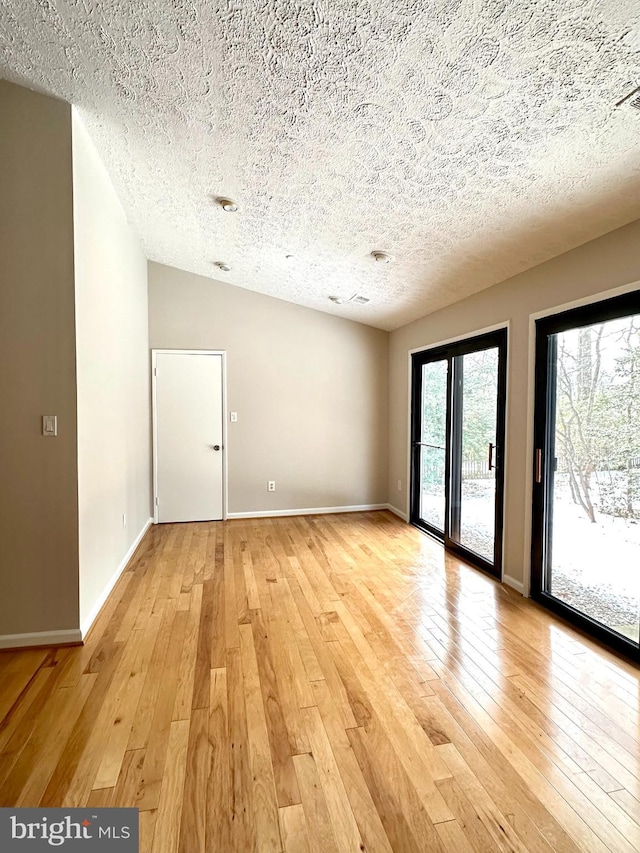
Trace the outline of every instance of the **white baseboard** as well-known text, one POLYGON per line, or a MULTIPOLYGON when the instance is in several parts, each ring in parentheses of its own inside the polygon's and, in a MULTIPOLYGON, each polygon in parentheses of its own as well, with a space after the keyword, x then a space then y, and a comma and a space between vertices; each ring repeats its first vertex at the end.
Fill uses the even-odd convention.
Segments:
POLYGON ((403 521, 408 522, 408 514, 391 504, 389 503, 385 506, 388 510, 403 520, 403 521))
POLYGON ((20 648, 38 646, 56 646, 74 643, 75 644, 82 643, 82 635, 80 629, 69 629, 67 630, 62 630, 6 635, 0 635, 0 649, 20 648))
POLYGON ((522 595, 524 594, 524 586, 522 582, 517 580, 509 575, 504 574, 502 580, 505 584, 509 586, 518 592, 522 595))
POLYGON ((80 628, 81 638, 84 640, 103 606, 118 580, 128 564, 137 548, 148 530, 153 523, 153 518, 149 518, 123 558, 118 567, 104 588, 98 599, 97 599, 80 628))
POLYGON ((227 513, 227 520, 238 519, 261 518, 287 516, 295 516, 325 514, 332 514, 369 511, 386 509, 388 504, 374 504, 372 505, 363 505, 294 509, 269 510, 235 513, 227 513))

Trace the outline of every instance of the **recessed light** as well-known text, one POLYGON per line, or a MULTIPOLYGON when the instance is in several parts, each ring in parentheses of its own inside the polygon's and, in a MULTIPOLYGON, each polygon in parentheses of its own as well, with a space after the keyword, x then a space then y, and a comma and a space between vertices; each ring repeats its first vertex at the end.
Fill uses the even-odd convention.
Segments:
POLYGON ((376 262, 384 263, 388 263, 392 260, 391 256, 387 253, 382 251, 376 251, 371 251, 371 255, 376 262))
POLYGON ((219 261, 214 263, 214 265, 224 272, 227 272, 231 270, 231 268, 228 264, 219 261))
POLYGON ((238 204, 234 201, 230 199, 226 198, 219 198, 218 203, 224 211, 229 212, 236 212, 238 209, 238 204))

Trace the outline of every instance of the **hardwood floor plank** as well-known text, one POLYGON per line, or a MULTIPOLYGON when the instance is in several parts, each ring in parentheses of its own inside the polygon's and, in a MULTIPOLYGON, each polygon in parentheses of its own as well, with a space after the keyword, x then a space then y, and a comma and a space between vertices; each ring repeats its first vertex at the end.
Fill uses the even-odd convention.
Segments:
POLYGON ((177 808, 182 807, 178 850, 182 853, 205 853, 207 793, 207 784, 209 779, 211 759, 209 735, 209 708, 193 710, 190 720, 189 737, 186 758, 186 772, 182 802, 177 804, 177 808))
MULTIPOLYGON (((172 726, 172 715, 179 674, 178 665, 181 655, 188 615, 185 611, 175 613, 164 671, 161 679, 158 697, 149 731, 149 737, 144 760, 142 788, 136 804, 139 809, 144 810, 158 809, 170 732, 181 732, 184 727, 172 726)), ((173 605, 175 612, 175 599, 173 605)))
POLYGON ((144 637, 138 641, 135 637, 133 642, 140 647, 129 673, 126 689, 118 695, 113 711, 113 717, 110 723, 108 739, 96 777, 93 784, 94 789, 112 787, 116 784, 128 742, 134 717, 138 704, 161 623, 160 613, 150 616, 144 631, 144 637))
MULTIPOLYGON (((526 847, 513 830, 506 816, 492 799, 480 780, 475 775, 459 753, 455 745, 451 743, 442 745, 438 749, 453 772, 453 778, 461 793, 491 838, 490 849, 509 851, 518 851, 518 853, 526 853, 526 847)), ((542 850, 543 840, 538 837, 536 845, 542 850)), ((470 813, 472 821, 476 822, 473 813, 470 813)), ((443 779, 443 784, 449 781, 443 779)))
POLYGON ((227 524, 225 528, 224 539, 225 543, 224 560, 224 609, 225 643, 226 649, 239 648, 239 636, 238 627, 239 617, 236 605, 237 600, 234 565, 234 552, 235 542, 227 524))
POLYGON ((249 749, 249 762, 251 770, 253 793, 252 798, 258 851, 280 851, 282 846, 280 836, 276 788, 266 718, 262 698, 256 654, 251 625, 241 625, 240 630, 241 654, 249 749))
POLYGON ((77 689, 61 688, 54 692, 44 714, 39 719, 6 782, 7 796, 10 801, 21 807, 33 807, 38 804, 46 788, 54 768, 63 752, 74 725, 95 685, 97 674, 89 673, 83 676, 77 689))
POLYGON ((10 739, 18 733, 26 737, 26 731, 29 724, 27 715, 31 707, 44 687, 52 673, 52 669, 48 667, 38 668, 33 672, 33 676, 17 698, 15 704, 8 706, 8 710, 0 723, 0 750, 4 750, 5 766, 4 773, 0 773, 0 784, 9 771, 9 753, 7 746, 10 739))
POLYGON ((324 795, 325 802, 334 831, 338 849, 347 853, 354 850, 362 849, 362 838, 349 801, 340 772, 319 711, 316 706, 303 709, 313 757, 324 795))
POLYGON ((473 853, 474 849, 457 820, 453 820, 439 823, 435 827, 441 842, 447 853, 473 853))
POLYGON ((292 756, 289 734, 284 720, 283 707, 277 683, 271 651, 272 643, 268 634, 262 611, 252 611, 251 624, 263 704, 268 732, 268 737, 278 805, 283 807, 300 803, 300 796, 292 756))
POLYGON ((214 581, 210 578, 203 582, 202 589, 202 598, 200 612, 200 619, 195 663, 194 686, 192 697, 192 708, 195 709, 208 707, 210 687, 209 681, 211 666, 211 652, 213 636, 214 603, 214 581))
POLYGON ((302 804, 279 808, 280 828, 284 853, 309 853, 310 849, 305 815, 302 804))
POLYGON ((588 850, 599 851, 608 849, 589 825, 592 818, 591 810, 574 809, 570 803, 557 791, 522 752, 515 743, 508 738, 471 696, 458 688, 452 683, 447 686, 479 724, 480 728, 485 731, 498 748, 528 785, 547 810, 559 817, 563 826, 579 845, 588 850))
MULTIPOLYGON (((232 786, 231 774, 232 770, 231 759, 232 750, 237 756, 238 742, 233 739, 234 733, 229 716, 229 706, 233 711, 233 706, 228 700, 227 668, 220 668, 212 671, 210 681, 211 687, 209 711, 208 737, 209 743, 209 773, 205 787, 206 797, 205 850, 236 850, 241 848, 233 843, 232 832, 232 824, 235 831, 234 836, 238 836, 244 827, 246 821, 236 819, 239 813, 233 808, 237 803, 232 786)), ((240 651, 235 649, 226 654, 237 657, 240 651)))
MULTIPOLYGON (((168 657, 174 619, 176 614, 175 601, 166 601, 162 609, 156 610, 161 614, 162 620, 161 625, 146 676, 145 682, 130 732, 127 749, 142 749, 148 745, 150 731, 168 657)), ((171 654, 176 654, 174 649, 171 654)))
POLYGON ((216 541, 215 558, 215 564, 212 581, 212 625, 210 669, 215 669, 225 666, 226 641, 225 620, 225 594, 224 590, 225 576, 225 544, 223 536, 219 536, 216 541))
POLYGON ((3 722, 3 735, 2 760, 0 764, 0 796, 16 762, 29 740, 42 715, 46 713, 46 707, 64 679, 64 667, 54 666, 55 653, 50 651, 44 662, 38 665, 33 678, 29 680, 27 689, 21 691, 19 700, 9 706, 9 710, 3 722))
POLYGON ((339 850, 314 758, 311 754, 299 754, 293 758, 302 798, 302 805, 308 832, 309 848, 312 853, 338 853, 339 850))
MULTIPOLYGON (((202 608, 203 584, 192 584, 189 596, 189 614, 179 669, 178 682, 173 712, 173 720, 189 719, 194 702, 194 689, 202 608)), ((199 704, 203 703, 201 698, 199 704)))
MULTIPOLYGON (((294 581, 287 581, 286 584, 289 588, 308 635, 318 661, 343 721, 345 728, 354 727, 358 725, 349 701, 345 688, 337 670, 335 662, 331 653, 319 632, 317 624, 299 585, 294 581)), ((306 706, 314 703, 306 701, 306 706)))
POLYGON ((166 763, 171 772, 163 773, 156 818, 154 835, 159 841, 158 847, 165 853, 176 853, 179 843, 181 826, 182 810, 187 759, 190 722, 186 720, 170 722, 170 726, 166 754, 166 763))
POLYGON ((344 787, 363 841, 365 850, 380 853, 391 853, 391 847, 378 811, 350 743, 347 730, 343 727, 341 717, 325 680, 323 680, 314 682, 313 687, 318 707, 344 787))
POLYGON ((47 649, 36 649, 13 653, 9 651, 0 652, 0 680, 2 684, 2 690, 0 694, 0 724, 4 723, 10 716, 11 711, 19 702, 22 696, 29 688, 31 681, 35 678, 41 667, 45 662, 49 654, 47 649))
POLYGON ((574 851, 579 849, 552 815, 543 805, 513 766, 474 720, 448 691, 443 691, 441 695, 422 700, 433 708, 441 726, 469 766, 497 803, 504 804, 504 812, 514 817, 521 837, 532 849, 574 851))
POLYGON ((116 807, 126 807, 136 800, 139 795, 142 783, 142 776, 145 754, 145 749, 139 749, 126 751, 116 786, 113 790, 113 794, 111 804, 116 807))
POLYGON ((455 817, 472 849, 478 853, 490 853, 497 849, 504 849, 504 847, 496 847, 494 841, 483 822, 477 809, 468 799, 455 778, 450 778, 437 781, 437 786, 455 817))
POLYGON ((347 734, 393 850, 421 853, 425 850, 438 851, 442 849, 429 816, 415 789, 390 744, 378 726, 369 729, 368 733, 362 728, 348 729, 347 734))
POLYGON ((256 851, 256 828, 253 817, 253 795, 252 772, 250 764, 248 727, 240 649, 229 649, 226 658, 227 664, 226 671, 227 681, 230 758, 230 811, 233 828, 232 849, 238 851, 256 851))
POLYGON ((139 817, 140 853, 165 853, 160 838, 154 848, 155 836, 155 827, 157 816, 157 810, 141 811, 139 817))
MULTIPOLYGON (((72 730, 63 752, 55 768, 39 804, 43 807, 54 807, 63 804, 68 807, 84 805, 90 793, 101 758, 105 732, 102 727, 107 725, 107 721, 110 715, 112 688, 117 674, 120 670, 125 650, 122 644, 115 644, 114 654, 110 656, 107 665, 99 671, 93 688, 72 730)), ((77 686, 69 689, 77 690, 77 686)))
POLYGON ((301 712, 299 693, 296 682, 293 645, 289 628, 284 617, 285 612, 280 597, 285 581, 281 581, 272 586, 270 597, 265 597, 263 604, 263 612, 267 622, 269 637, 269 643, 273 660, 273 667, 278 689, 281 710, 289 741, 290 755, 310 752, 308 738, 301 712))

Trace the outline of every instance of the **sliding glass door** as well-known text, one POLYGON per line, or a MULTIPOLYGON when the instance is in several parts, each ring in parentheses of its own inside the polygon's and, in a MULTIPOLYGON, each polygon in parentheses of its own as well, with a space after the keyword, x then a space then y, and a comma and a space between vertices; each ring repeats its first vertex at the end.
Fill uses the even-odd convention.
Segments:
POLYGON ((502 454, 504 430, 506 329, 498 332, 415 354, 412 371, 412 470, 411 521, 472 563, 496 575, 501 572, 502 502, 502 454))
POLYGON ((532 596, 605 641, 634 655, 638 653, 640 626, 640 294, 635 293, 537 321, 536 351, 536 405, 534 475, 534 510, 532 567, 532 596))

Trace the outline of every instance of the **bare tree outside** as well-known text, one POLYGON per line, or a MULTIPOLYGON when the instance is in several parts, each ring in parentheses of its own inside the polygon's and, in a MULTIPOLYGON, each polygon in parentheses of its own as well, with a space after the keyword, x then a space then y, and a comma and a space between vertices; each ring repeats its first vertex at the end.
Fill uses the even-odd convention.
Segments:
POLYGON ((556 440, 558 457, 557 470, 567 475, 572 500, 579 505, 591 523, 596 523, 596 513, 640 520, 640 317, 632 316, 623 320, 587 327, 558 335, 556 440))
POLYGON ((553 534, 551 560, 551 593, 624 635, 638 639, 640 596, 640 314, 556 334, 556 409, 555 430, 556 452, 553 504, 553 534))

